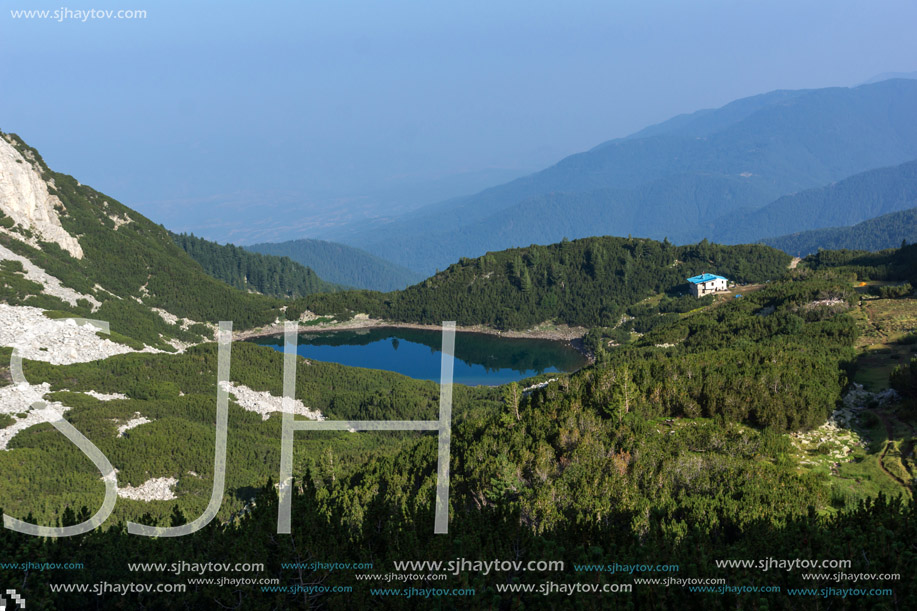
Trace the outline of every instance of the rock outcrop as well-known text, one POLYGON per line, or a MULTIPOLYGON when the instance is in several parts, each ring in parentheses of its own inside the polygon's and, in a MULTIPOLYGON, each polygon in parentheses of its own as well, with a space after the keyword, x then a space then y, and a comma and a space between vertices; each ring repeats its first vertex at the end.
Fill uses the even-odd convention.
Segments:
POLYGON ((59 214, 65 209, 59 198, 49 192, 48 185, 43 178, 37 161, 25 157, 12 145, 8 135, 1 135, 0 140, 0 211, 13 220, 14 225, 12 229, 2 228, 2 231, 38 247, 40 241, 55 243, 79 260, 84 256, 79 241, 62 227, 59 214))
POLYGON ((127 485, 119 486, 117 493, 119 497, 133 500, 146 501, 162 501, 173 500, 177 498, 173 489, 178 482, 177 478, 171 477, 162 477, 148 480, 138 487, 127 485))
POLYGON ((78 300, 83 299, 90 303, 92 311, 97 310, 102 303, 91 295, 82 294, 71 288, 64 286, 59 279, 51 275, 28 259, 15 253, 0 244, 0 260, 10 260, 19 262, 23 269, 22 274, 25 279, 41 285, 43 293, 60 299, 73 306, 77 305, 78 300))
MULTIPOLYGON (((259 413, 263 420, 267 420, 272 413, 284 413, 284 399, 273 395, 268 392, 255 391, 243 385, 235 384, 231 382, 222 382, 222 387, 229 392, 243 409, 259 413)), ((325 420, 324 416, 317 410, 313 410, 304 405, 301 400, 294 400, 292 404, 292 413, 314 420, 325 420)))
MULTIPOLYGON (((134 351, 129 347, 98 336, 96 328, 86 324, 80 325, 71 319, 51 319, 44 316, 41 309, 29 306, 12 306, 0 303, 0 346, 16 347, 23 358, 48 362, 55 365, 94 361, 115 355, 134 351)), ((143 351, 156 351, 151 348, 147 348, 143 351)))

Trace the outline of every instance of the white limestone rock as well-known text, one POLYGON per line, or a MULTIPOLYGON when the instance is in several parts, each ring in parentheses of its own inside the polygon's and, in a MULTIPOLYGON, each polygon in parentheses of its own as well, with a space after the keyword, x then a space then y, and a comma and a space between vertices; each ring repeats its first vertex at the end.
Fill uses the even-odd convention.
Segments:
MULTIPOLYGON (((12 306, 0 303, 0 346, 16 347, 23 358, 48 362, 56 365, 86 362, 108 358, 110 356, 134 351, 129 347, 99 336, 95 327, 87 324, 80 325, 71 319, 51 319, 44 316, 41 309, 29 306, 12 306)), ((143 352, 160 352, 153 348, 145 347, 143 352)))
POLYGON ((142 425, 153 422, 154 421, 142 416, 139 412, 135 412, 134 417, 125 423, 118 426, 118 433, 117 437, 122 438, 127 431, 142 425))
POLYGON ((128 499, 148 502, 151 501, 164 501, 173 500, 177 498, 174 491, 174 487, 179 481, 173 477, 161 477, 149 479, 139 486, 135 487, 129 485, 119 486, 117 493, 119 497, 128 499))
POLYGON ((65 208, 58 197, 49 193, 48 185, 42 177, 37 162, 27 159, 7 140, 8 136, 2 136, 0 140, 0 210, 15 222, 14 229, 3 229, 7 233, 38 247, 38 241, 54 242, 76 259, 83 258, 83 252, 77 238, 69 234, 61 225, 59 214, 65 208), (32 233, 33 237, 29 238, 14 230, 16 228, 23 229, 32 233))
POLYGON ((103 401, 107 401, 123 399, 128 399, 127 395, 120 393, 102 393, 92 390, 84 392, 84 394, 88 395, 98 400, 103 401))
MULTIPOLYGON (((252 390, 246 386, 228 382, 222 382, 221 387, 229 392, 243 409, 259 413, 263 420, 267 420, 272 413, 284 413, 284 399, 273 395, 266 391, 262 392, 252 390)), ((297 399, 292 402, 292 414, 300 415, 312 420, 325 420, 324 416, 317 410, 310 409, 297 399)))
POLYGON ((55 277, 49 274, 25 257, 17 254, 0 244, 0 260, 11 260, 20 262, 23 267, 23 277, 42 286, 42 292, 48 295, 56 297, 68 303, 73 306, 77 305, 77 300, 84 299, 90 303, 93 311, 99 308, 101 304, 94 296, 82 294, 73 289, 65 286, 55 277))
POLYGON ((0 388, 0 414, 6 414, 15 417, 14 423, 0 430, 0 450, 7 450, 9 442, 21 431, 38 424, 60 418, 69 408, 58 402, 47 403, 43 409, 33 409, 33 404, 40 401, 44 402, 45 395, 50 392, 50 385, 46 383, 36 385, 24 384, 15 384, 0 388))

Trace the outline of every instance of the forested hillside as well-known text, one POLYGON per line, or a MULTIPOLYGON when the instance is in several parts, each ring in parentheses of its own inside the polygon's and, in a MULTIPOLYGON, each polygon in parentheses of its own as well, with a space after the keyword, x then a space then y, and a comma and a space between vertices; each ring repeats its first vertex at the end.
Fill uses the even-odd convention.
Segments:
POLYGON ((897 280, 910 282, 917 280, 917 244, 910 244, 899 248, 876 252, 871 252, 852 250, 828 250, 815 253, 806 257, 805 261, 808 266, 818 270, 833 269, 841 270, 856 274, 864 279, 870 279, 886 281, 893 281, 897 280))
POLYGON ((849 227, 836 227, 796 233, 762 240, 762 242, 796 256, 806 256, 820 249, 831 250, 846 249, 850 250, 875 251, 897 247, 904 242, 913 243, 917 242, 917 207, 907 210, 886 214, 849 227))
POLYGON ((336 285, 324 281, 311 269, 285 256, 272 256, 249 251, 231 244, 222 245, 192 235, 170 233, 173 240, 212 276, 238 289, 279 297, 299 297, 321 292, 332 292, 340 289, 336 285))
MULTIPOLYGON (((55 327, 55 335, 39 337, 25 326, 24 383, 15 380, 10 333, 0 354, 0 503, 6 515, 48 525, 81 523, 101 505, 106 490, 98 469, 39 412, 39 405, 65 419, 101 450, 117 470, 118 504, 105 526, 75 538, 37 538, 0 529, 0 552, 15 561, 81 563, 80 570, 38 570, 0 562, 0 584, 14 584, 33 608, 173 608, 174 599, 140 590, 50 593, 51 584, 187 584, 181 605, 190 608, 414 608, 439 602, 447 608, 565 608, 589 599, 500 588, 534 583, 634 585, 623 603, 634 608, 751 608, 910 609, 917 605, 914 496, 915 392, 917 245, 874 253, 848 250, 816 252, 789 270, 790 255, 765 245, 674 244, 641 238, 594 237, 502 251, 460 261, 415 286, 397 292, 347 291, 284 299, 248 293, 213 279, 156 224, 65 175, 55 174, 18 138, 4 134, 4 171, 36 167, 52 196, 37 203, 61 224, 23 226, 20 199, 6 198, 0 225, 0 307, 8 317, 30 312, 42 323, 77 314, 109 321, 119 341, 146 351, 85 358, 76 346, 60 364, 44 354, 77 333, 76 324, 55 327), (294 437, 292 534, 277 534, 277 498, 282 412, 292 404, 298 420, 430 420, 440 413, 441 390, 434 382, 296 357, 292 401, 283 401, 284 355, 267 347, 236 341, 230 351, 226 486, 216 519, 194 536, 152 539, 127 534, 124 521, 179 526, 203 514, 215 479, 214 402, 219 354, 209 322, 233 320, 237 329, 298 317, 305 308, 343 318, 359 313, 399 321, 525 329, 545 322, 585 326, 594 362, 573 374, 557 373, 495 388, 454 385, 450 435, 449 535, 433 535, 439 436, 419 431, 308 431, 294 437), (844 559, 862 589, 894 587, 893 594, 826 597, 817 588, 851 584, 842 579, 804 578, 801 572, 721 568, 717 560, 776 558, 844 559), (634 579, 660 575, 605 568, 621 562, 678 565, 678 578, 723 578, 722 584, 780 590, 696 592, 686 587, 651 587, 634 579), (394 562, 460 559, 564 561, 560 570, 403 571, 394 562), (216 562, 264 563, 264 568, 233 575, 240 582, 190 582, 199 575, 158 568, 131 570, 128 563, 216 562), (686 277, 714 272, 738 284, 728 299, 688 297, 686 277), (879 357, 899 395, 853 389, 850 383, 879 357), (427 600, 383 593, 390 586, 474 589, 474 595, 427 600), (863 333, 877 336, 881 347, 858 353, 863 333), (332 570, 328 562, 366 562, 370 568, 332 570), (871 306, 884 307, 887 330, 871 306), (790 594, 787 589, 809 587, 817 593, 790 594), (903 575, 901 580, 874 577, 879 572, 903 575), (262 588, 264 578, 278 579, 273 590, 262 588)), ((597 609, 616 603, 609 593, 594 599, 597 609)))
POLYGON ((362 289, 385 291, 399 290, 422 280, 423 275, 380 258, 358 248, 328 241, 309 239, 302 239, 279 243, 263 243, 244 246, 248 250, 265 254, 286 257, 312 269, 323 279, 340 285, 362 289))
POLYGON ((524 329, 547 321, 586 326, 614 325, 628 306, 657 293, 683 294, 688 292, 686 278, 705 272, 713 272, 739 283, 766 281, 782 275, 790 261, 789 255, 762 245, 722 246, 705 242, 684 247, 645 239, 603 237, 566 241, 548 246, 535 246, 490 253, 476 259, 464 259, 417 285, 396 293, 351 292, 313 297, 305 300, 311 310, 320 314, 363 313, 392 320, 436 324, 443 320, 454 320, 463 325, 483 324, 502 329, 524 329))
POLYGON ((860 298, 843 276, 813 274, 803 269, 782 280, 716 307, 700 310, 684 316, 665 316, 631 344, 607 354, 607 359, 619 382, 631 380, 634 395, 630 397, 630 407, 652 416, 713 417, 722 422, 739 422, 780 430, 799 430, 821 425, 833 409, 852 372, 853 344, 857 334, 855 321, 846 314, 860 298))
MULTIPOLYGON (((382 438, 375 455, 361 441, 376 434, 309 434, 299 440, 291 537, 276 536, 277 502, 269 468, 259 470, 262 484, 248 489, 256 501, 243 517, 187 537, 152 542, 114 528, 77 540, 38 541, 3 531, 0 545, 19 555, 39 545, 45 558, 87 563, 80 575, 53 575, 56 580, 128 580, 127 561, 172 562, 219 557, 265 558, 263 576, 277 577, 283 587, 310 582, 351 587, 346 593, 314 592, 305 603, 333 608, 373 607, 414 608, 416 601, 379 595, 396 561, 492 558, 565 561, 564 571, 449 572, 444 580, 408 579, 404 586, 475 589, 475 596, 448 598, 453 608, 537 606, 569 599, 535 592, 504 592, 496 588, 539 580, 619 584, 658 574, 583 568, 617 562, 679 565, 678 578, 721 578, 750 587, 781 586, 755 596, 758 608, 791 609, 828 598, 836 609, 885 609, 891 599, 902 609, 917 605, 917 590, 907 576, 917 554, 906 542, 917 539, 917 513, 908 493, 899 499, 871 498, 861 483, 807 467, 795 458, 794 438, 784 433, 819 426, 838 405, 852 370, 857 295, 851 277, 901 282, 912 271, 917 247, 874 255, 847 252, 815 259, 755 292, 663 321, 627 346, 599 351, 596 364, 523 396, 512 386, 497 390, 459 388, 453 431, 449 536, 432 534, 437 445, 434 435, 408 434, 382 438), (836 586, 837 580, 805 580, 802 572, 718 568, 717 559, 765 558, 849 559, 848 573, 901 573, 901 581, 869 576, 854 584, 859 588, 894 587, 894 596, 790 594, 788 589, 836 586), (303 558, 372 563, 372 569, 354 572, 284 566, 303 558)), ((203 379, 169 363, 174 357, 122 356, 116 369, 99 364, 60 368, 28 362, 27 374, 49 378, 54 388, 122 390, 139 400, 137 378, 169 387, 147 401, 205 422, 208 417, 196 407, 214 380, 214 349, 205 346, 185 356, 208 373, 203 379)), ((399 376, 366 377, 351 369, 299 361, 296 397, 319 405, 338 418, 364 417, 375 412, 359 395, 382 401, 389 418, 428 417, 435 408, 435 385, 403 382, 399 376), (355 386, 362 389, 337 401, 326 389, 355 386)), ((639 608, 733 608, 748 598, 734 591, 701 594, 684 587, 634 587, 627 600, 639 608)), ((188 594, 202 605, 266 609, 299 604, 302 597, 249 585, 232 588, 202 585, 188 594)), ((279 393, 281 356, 261 348, 239 346, 241 361, 231 379, 279 393), (251 365, 262 358, 268 366, 257 373, 251 365)), ((235 433, 230 459, 260 466, 276 464, 275 451, 253 445, 258 423, 238 412, 232 418, 235 433)), ((144 522, 178 525, 200 513, 208 489, 193 479, 179 500, 157 508, 144 522)), ((180 443, 177 456, 150 463, 157 474, 199 465, 206 475, 208 447, 180 443)), ((89 403, 75 418, 101 438, 106 415, 89 403)), ((19 451, 43 452, 43 431, 36 430, 18 442, 19 451)), ((148 604, 152 598, 103 594, 99 603, 148 604)), ((125 454, 127 478, 143 477, 150 466, 125 454)), ((51 575, 36 573, 28 579, 37 604, 51 575)), ((170 430, 164 410, 162 423, 144 438, 170 430)), ((280 435, 276 416, 266 423, 271 434, 280 435)), ((183 579, 163 571, 157 579, 182 583, 183 579)), ((50 475, 35 471, 31 485, 50 475)))
MULTIPOLYGON (((864 172, 825 187, 811 189, 782 197, 758 210, 734 214, 714 221, 711 225, 710 237, 722 243, 751 242, 808 229, 835 228, 859 223, 884 214, 905 210, 917 206, 917 161, 912 161, 901 165, 864 172)), ((900 240, 884 248, 900 245, 900 240)), ((869 230, 879 230, 880 226, 872 226, 869 230)))
MULTIPOLYGON (((174 505, 189 513, 204 509, 210 496, 214 447, 214 398, 217 376, 217 350, 214 342, 189 348, 184 354, 124 354, 101 361, 58 366, 26 359, 23 370, 28 380, 52 385, 47 401, 60 401, 69 407, 66 418, 87 435, 118 466, 120 486, 139 486, 151 478, 177 477, 177 503, 149 503, 120 499, 114 520, 137 520, 147 513, 157 520, 166 519, 174 505), (124 436, 118 434, 118 427, 134 418, 140 413, 148 422, 124 436), (105 401, 84 393, 123 394, 123 398, 105 401)), ((7 451, 0 451, 0 473, 8 475, 0 480, 0 497, 8 514, 23 516, 31 512, 38 520, 56 520, 64 507, 92 506, 104 488, 93 465, 85 461, 79 449, 47 424, 38 424, 15 435, 7 451), (30 457, 27 472, 18 467, 24 456, 30 457)), ((435 419, 438 413, 438 386, 432 382, 415 380, 397 374, 298 359, 296 397, 327 418, 355 420, 392 419, 435 419)), ((226 521, 248 501, 248 488, 266 483, 279 463, 280 413, 260 415, 240 407, 235 399, 230 403, 227 490, 233 497, 224 502, 219 518, 226 521)), ((366 459, 395 452, 412 438, 400 433, 378 436, 343 433, 323 433, 301 441, 296 454, 297 472, 310 468, 327 468, 329 476, 341 477, 360 469, 366 459), (323 466, 323 453, 330 448, 332 464, 323 466)), ((258 392, 282 396, 282 353, 252 344, 236 343, 233 347, 229 380, 258 392)), ((492 407, 499 396, 492 388, 455 388, 455 418, 463 419, 467 412, 492 407)), ((9 363, 9 350, 0 350, 0 357, 9 363)))

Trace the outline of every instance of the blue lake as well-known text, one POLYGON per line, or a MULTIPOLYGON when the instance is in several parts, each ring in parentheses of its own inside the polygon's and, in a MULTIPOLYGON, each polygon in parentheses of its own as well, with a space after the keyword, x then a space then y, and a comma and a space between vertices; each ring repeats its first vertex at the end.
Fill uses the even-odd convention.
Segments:
MULTIPOLYGON (((392 371, 414 378, 438 381, 440 376, 442 335, 440 331, 393 328, 371 328, 327 332, 301 333, 298 342, 298 353, 307 358, 351 366, 392 371)), ((535 339, 515 339, 486 334, 457 332, 455 342, 454 382, 467 385, 498 385, 520 380, 540 373, 573 372, 587 363, 582 354, 565 342, 535 339)), ((283 351, 283 336, 255 338, 254 343, 271 347, 279 351, 283 351)))

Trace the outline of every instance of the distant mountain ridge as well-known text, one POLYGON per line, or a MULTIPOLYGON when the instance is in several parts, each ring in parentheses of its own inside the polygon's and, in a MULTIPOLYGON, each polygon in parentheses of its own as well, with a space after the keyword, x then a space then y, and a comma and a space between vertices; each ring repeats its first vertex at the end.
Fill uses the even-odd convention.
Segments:
POLYGON ((890 72, 882 73, 872 77, 860 84, 871 84, 892 79, 917 79, 917 71, 912 71, 910 72, 890 72))
POLYGON ((826 186, 807 190, 780 198, 756 211, 729 215, 715 221, 711 228, 711 239, 726 243, 751 242, 800 231, 853 225, 871 218, 917 206, 917 161, 911 161, 900 165, 867 171, 826 186))
POLYGON ((912 109, 917 107, 917 81, 898 79, 858 87, 774 92, 737 101, 722 108, 682 116, 564 159, 552 167, 477 194, 428 206, 392 221, 379 230, 350 237, 346 241, 399 264, 428 274, 463 256, 478 256, 487 251, 594 235, 636 235, 658 239, 665 237, 684 243, 719 234, 713 222, 734 213, 759 209, 784 195, 826 185, 868 170, 900 164, 917 158, 917 128, 912 109))
POLYGON ((244 246, 244 249, 257 253, 288 258, 315 271, 322 279, 338 285, 370 290, 387 291, 402 289, 423 279, 423 275, 378 257, 358 248, 334 242, 312 239, 304 239, 277 243, 262 243, 244 246))
POLYGON ((777 90, 736 100, 716 109, 705 109, 676 116, 660 123, 649 126, 624 138, 605 142, 591 149, 596 150, 622 140, 634 140, 654 136, 677 133, 687 136, 703 136, 743 120, 755 112, 774 104, 785 103, 813 91, 806 89, 804 90, 777 90))
POLYGON ((876 251, 899 247, 904 242, 911 244, 917 243, 917 208, 910 209, 887 214, 847 227, 836 227, 800 232, 788 235, 765 239, 762 243, 772 246, 795 256, 803 257, 821 250, 837 250, 841 249, 869 251, 876 251))

